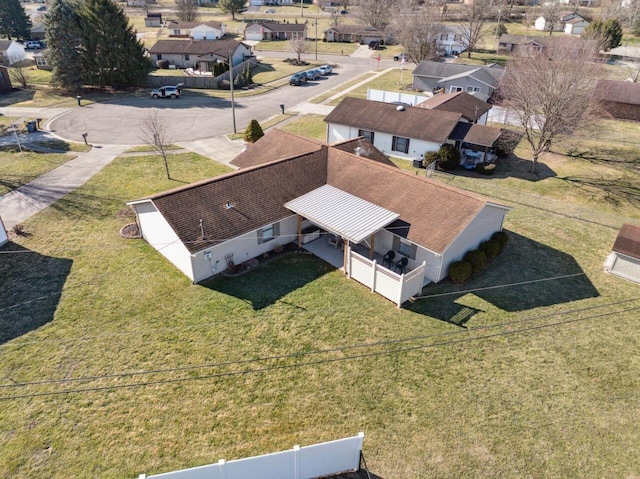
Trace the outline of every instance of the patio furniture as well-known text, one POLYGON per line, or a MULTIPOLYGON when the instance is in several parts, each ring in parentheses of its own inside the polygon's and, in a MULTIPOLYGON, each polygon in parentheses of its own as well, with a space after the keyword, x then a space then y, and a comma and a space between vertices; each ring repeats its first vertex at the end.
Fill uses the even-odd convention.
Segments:
POLYGON ((408 258, 406 257, 402 257, 396 264, 396 271, 400 271, 400 274, 404 274, 406 268, 408 264, 408 258))
POLYGON ((342 242, 341 238, 335 235, 331 234, 330 236, 329 234, 328 244, 333 246, 337 249, 341 246, 342 242))
POLYGON ((388 263, 388 268, 391 269, 392 265, 392 263, 395 257, 395 253, 393 250, 389 250, 383 257, 383 266, 388 263))

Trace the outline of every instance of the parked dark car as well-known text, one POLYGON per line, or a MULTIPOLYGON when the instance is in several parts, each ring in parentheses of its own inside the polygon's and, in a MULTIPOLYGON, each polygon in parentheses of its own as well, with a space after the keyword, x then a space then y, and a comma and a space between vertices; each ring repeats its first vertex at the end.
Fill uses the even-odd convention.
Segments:
POLYGON ((369 44, 369 49, 374 50, 378 50, 380 46, 380 41, 371 41, 369 44))
POLYGON ((298 86, 307 82, 307 77, 306 72, 299 72, 294 74, 290 77, 289 84, 292 85, 298 86))

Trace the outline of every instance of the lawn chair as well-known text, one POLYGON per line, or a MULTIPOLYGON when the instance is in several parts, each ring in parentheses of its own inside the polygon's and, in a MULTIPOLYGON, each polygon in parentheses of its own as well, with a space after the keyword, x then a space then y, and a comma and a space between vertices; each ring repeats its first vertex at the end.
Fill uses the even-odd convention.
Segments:
POLYGON ((399 271, 400 274, 404 274, 406 268, 408 264, 408 258, 406 257, 402 257, 396 264, 396 271, 399 271))
POLYGON ((389 250, 383 257, 383 266, 388 263, 388 268, 391 269, 393 261, 395 257, 395 253, 393 250, 389 250))

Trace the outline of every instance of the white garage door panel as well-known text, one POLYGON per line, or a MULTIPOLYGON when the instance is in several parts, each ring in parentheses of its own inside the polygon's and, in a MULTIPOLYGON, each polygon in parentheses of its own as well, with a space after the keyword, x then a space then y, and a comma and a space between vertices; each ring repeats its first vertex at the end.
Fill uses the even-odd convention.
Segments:
POLYGON ((622 277, 633 281, 640 282, 640 260, 636 260, 632 258, 618 255, 614 264, 610 272, 622 277))

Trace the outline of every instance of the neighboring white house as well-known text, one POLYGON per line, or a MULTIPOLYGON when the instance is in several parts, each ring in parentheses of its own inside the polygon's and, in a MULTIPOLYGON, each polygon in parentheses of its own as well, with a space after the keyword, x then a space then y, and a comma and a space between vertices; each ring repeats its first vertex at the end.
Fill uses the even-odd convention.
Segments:
POLYGON ((437 94, 415 105, 421 108, 458 113, 462 115, 461 121, 465 121, 469 123, 475 123, 481 125, 486 125, 487 119, 492 105, 477 98, 472 93, 462 92, 444 93, 437 94))
POLYGON ((284 23, 270 21, 266 22, 258 22, 247 25, 244 32, 244 36, 245 40, 255 41, 272 40, 306 39, 307 35, 306 30, 307 25, 304 23, 284 23))
POLYGON ((225 62, 229 60, 229 52, 231 52, 232 62, 234 66, 251 56, 251 49, 247 44, 230 39, 223 39, 214 41, 204 40, 197 41, 189 40, 159 40, 150 48, 149 53, 153 62, 164 59, 169 61, 169 65, 174 65, 178 68, 193 68, 202 71, 213 71, 213 63, 220 62, 225 62))
MULTIPOLYGON (((415 107, 398 105, 349 97, 344 99, 324 120, 327 124, 327 139, 329 143, 364 137, 385 154, 404 159, 411 160, 422 156, 428 152, 438 151, 443 144, 447 143, 455 146, 469 158, 461 156, 461 163, 469 166, 494 159, 495 145, 501 133, 500 129, 472 123, 482 117, 486 111, 478 110, 477 115, 472 105, 464 109, 449 108, 445 103, 439 103, 439 98, 437 94, 434 98, 436 102, 431 109, 423 103, 415 107)), ((460 103, 468 104, 468 99, 476 101, 472 96, 465 94, 460 103)))
POLYGON ((207 40, 216 40, 222 38, 226 32, 225 23, 210 21, 208 22, 171 22, 166 24, 166 30, 168 33, 169 37, 180 38, 190 38, 196 41, 207 40))
POLYGON ((488 100, 497 88, 505 69, 497 64, 491 64, 483 66, 445 62, 423 61, 413 71, 413 91, 434 92, 442 90, 446 93, 454 93, 460 91, 471 93, 482 100, 488 100))
POLYGON ((440 33, 436 42, 436 47, 441 54, 448 55, 459 55, 467 49, 464 39, 464 32, 463 27, 443 26, 442 32, 440 33))
POLYGON ((397 168, 387 160, 377 161, 361 154, 363 139, 328 145, 310 141, 308 154, 286 153, 291 134, 270 132, 247 149, 242 155, 249 156, 253 150, 266 161, 271 151, 274 156, 268 161, 207 180, 150 196, 128 203, 135 211, 143 238, 193 281, 198 282, 291 242, 302 246, 303 240, 326 242, 329 234, 340 237, 345 247, 340 266, 348 275, 366 284, 366 279, 380 275, 378 286, 372 285, 372 289, 399 304, 408 298, 404 286, 412 280, 410 295, 418 293, 426 282, 438 282, 447 277, 449 265, 502 228, 504 218, 510 208, 479 196, 397 168), (395 263, 382 273, 383 261, 376 265, 374 260, 391 250, 396 252, 396 259, 406 257, 407 273, 394 271, 395 263), (376 288, 389 287, 391 283, 401 286, 397 296, 383 292, 376 288), (306 235, 305 228, 309 228, 318 234, 306 235))
POLYGON ((24 45, 12 40, 0 40, 0 64, 4 64, 10 66, 14 64, 22 61, 26 58, 25 49, 24 45))
POLYGON ((612 248, 612 252, 608 257, 605 263, 605 271, 628 280, 640 283, 640 227, 626 223, 624 223, 618 235, 612 248))
MULTIPOLYGON (((575 12, 560 12, 558 20, 554 26, 554 31, 563 31, 566 33, 571 34, 580 35, 589 24, 583 17, 575 12)), ((543 16, 539 16, 534 23, 534 29, 541 31, 549 30, 548 20, 543 16)))
POLYGON ((250 5, 253 6, 260 6, 271 5, 275 6, 286 5, 293 5, 293 0, 250 0, 250 5))
POLYGON ((584 18, 577 17, 570 20, 564 23, 564 33, 576 35, 581 35, 589 24, 584 18))

